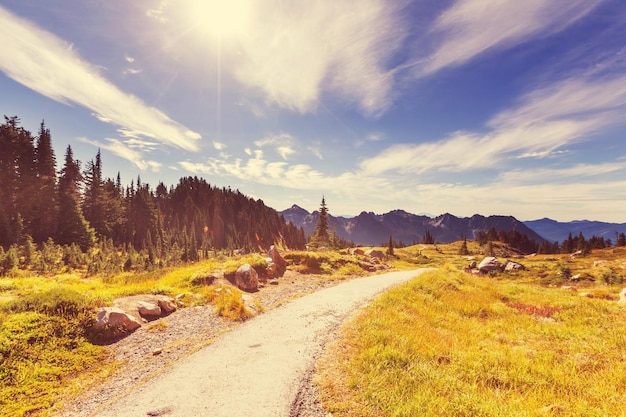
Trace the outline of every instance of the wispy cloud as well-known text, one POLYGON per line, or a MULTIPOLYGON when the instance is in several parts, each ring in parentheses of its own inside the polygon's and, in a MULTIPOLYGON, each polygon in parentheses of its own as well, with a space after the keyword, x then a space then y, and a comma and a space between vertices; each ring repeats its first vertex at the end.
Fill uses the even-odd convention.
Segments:
POLYGON ((138 98, 122 91, 102 76, 95 67, 84 61, 70 45, 54 35, 11 13, 0 6, 0 43, 2 47, 2 53, 0 57, 0 68, 8 77, 49 98, 67 104, 74 103, 92 110, 101 121, 119 126, 120 132, 126 137, 148 137, 169 145, 188 150, 196 150, 200 135, 175 121, 159 110, 146 104, 138 98))
POLYGON ((227 146, 225 143, 219 142, 214 140, 213 143, 214 150, 215 149, 219 151, 223 150, 227 148, 227 146))
POLYGON ((146 147, 142 145, 138 146, 135 142, 130 144, 114 138, 107 138, 106 142, 102 142, 83 137, 77 139, 82 142, 90 144, 109 151, 119 157, 129 161, 139 169, 143 171, 144 170, 150 169, 154 172, 158 172, 163 165, 157 161, 147 160, 143 157, 146 147))
POLYGON ((432 26, 431 35, 441 38, 435 50, 428 58, 417 61, 416 72, 419 76, 431 74, 447 67, 460 65, 489 50, 506 48, 560 31, 577 21, 596 7, 604 0, 500 0, 496 1, 474 0, 458 0, 441 15, 432 26))
POLYGON ((501 112, 488 121, 486 132, 457 132, 442 140, 419 144, 399 144, 391 146, 372 158, 362 161, 361 166, 362 171, 381 174, 391 171, 422 173, 435 170, 457 172, 488 168, 495 169, 511 158, 528 157, 546 157, 555 153, 559 147, 585 140, 591 140, 593 134, 623 121, 623 112, 626 107, 626 76, 622 75, 610 78, 597 78, 582 75, 535 89, 521 98, 518 105, 501 112))
POLYGON ((291 135, 284 133, 274 136, 267 137, 260 140, 255 141, 254 144, 258 147, 262 147, 269 146, 275 148, 276 152, 285 160, 291 155, 295 153, 295 139, 291 135))
POLYGON ((364 0, 357 2, 331 2, 325 1, 291 2, 286 8, 284 2, 274 0, 257 4, 254 27, 240 41, 242 53, 241 64, 236 71, 237 78, 245 85, 260 89, 271 103, 303 113, 315 111, 323 94, 331 94, 357 104, 365 114, 375 115, 387 109, 390 104, 393 82, 393 78, 387 68, 388 60, 399 48, 406 34, 406 25, 398 16, 404 2, 400 1, 364 0))

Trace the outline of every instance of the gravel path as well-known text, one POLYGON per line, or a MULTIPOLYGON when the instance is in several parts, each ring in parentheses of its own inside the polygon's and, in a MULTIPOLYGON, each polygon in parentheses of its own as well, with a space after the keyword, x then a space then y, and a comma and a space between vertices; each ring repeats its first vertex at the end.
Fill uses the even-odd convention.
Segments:
POLYGON ((197 415, 224 416, 243 415, 259 417, 267 416, 276 417, 284 416, 319 417, 324 415, 317 403, 315 388, 310 381, 315 361, 322 351, 325 344, 333 338, 339 325, 351 312, 365 304, 382 291, 415 277, 420 271, 402 271, 356 279, 296 299, 253 319, 218 337, 214 342, 165 370, 143 384, 128 384, 125 389, 133 387, 127 394, 106 403, 102 402, 94 410, 94 401, 77 401, 73 410, 62 414, 70 416, 192 416, 197 415))

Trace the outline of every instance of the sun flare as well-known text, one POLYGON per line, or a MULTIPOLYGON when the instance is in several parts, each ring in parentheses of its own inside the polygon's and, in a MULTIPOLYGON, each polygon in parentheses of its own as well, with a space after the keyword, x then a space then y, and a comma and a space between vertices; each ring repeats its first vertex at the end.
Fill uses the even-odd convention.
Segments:
POLYGON ((235 38, 244 34, 250 29, 252 5, 250 0, 190 0, 188 8, 189 15, 195 30, 210 37, 229 38, 235 38))

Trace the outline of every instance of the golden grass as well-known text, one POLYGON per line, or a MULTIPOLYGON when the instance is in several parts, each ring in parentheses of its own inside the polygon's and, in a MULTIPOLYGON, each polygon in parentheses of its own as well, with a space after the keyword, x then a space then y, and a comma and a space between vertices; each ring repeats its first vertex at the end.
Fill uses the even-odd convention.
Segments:
POLYGON ((385 294, 345 326, 341 340, 333 345, 320 362, 319 382, 325 407, 336 417, 355 416, 526 416, 566 415, 571 416, 622 416, 626 394, 626 310, 613 301, 583 297, 575 293, 503 278, 477 277, 461 272, 454 266, 425 274, 408 284, 385 294))

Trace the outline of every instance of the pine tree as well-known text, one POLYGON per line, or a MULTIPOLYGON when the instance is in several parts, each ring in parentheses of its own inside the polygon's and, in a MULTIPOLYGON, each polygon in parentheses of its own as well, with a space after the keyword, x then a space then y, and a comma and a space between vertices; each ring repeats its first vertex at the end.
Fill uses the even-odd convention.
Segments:
POLYGON ((104 205, 105 205, 104 184, 102 176, 102 169, 101 152, 99 148, 95 160, 89 161, 83 175, 83 180, 85 188, 82 204, 82 211, 85 218, 94 229, 99 236, 109 236, 111 231, 106 224, 104 205))
POLYGON ((311 239, 311 243, 315 246, 320 247, 327 245, 329 243, 328 224, 328 210, 326 204, 324 196, 321 202, 318 221, 316 225, 316 229, 314 234, 311 239))
POLYGON ((80 166, 79 162, 74 160, 71 146, 68 145, 65 157, 65 164, 61 172, 61 177, 59 181, 60 213, 63 213, 59 218, 56 237, 56 243, 69 245, 75 243, 79 245, 84 252, 95 244, 95 233, 88 223, 85 219, 80 209, 80 197, 79 184, 81 180, 80 166))
POLYGON ((17 242, 20 237, 26 234, 32 235, 32 224, 38 213, 35 204, 37 200, 37 183, 36 160, 34 141, 32 134, 19 126, 19 118, 15 117, 9 118, 5 116, 5 124, 0 125, 0 244, 6 247, 17 242), (18 213, 21 217, 23 222, 23 231, 16 230, 18 213))
POLYGON ((434 238, 428 229, 426 229, 425 233, 422 240, 422 244, 434 244, 434 238))
POLYGON ((52 146, 50 130, 45 127, 44 121, 42 121, 40 127, 36 148, 37 174, 38 182, 36 208, 38 215, 33 221, 32 232, 34 241, 40 243, 46 241, 55 234, 57 227, 59 208, 59 203, 56 172, 56 160, 52 146))
POLYGON ((463 235, 462 243, 460 248, 459 251, 459 255, 468 255, 469 253, 469 251, 467 245, 467 239, 465 235, 463 235))
POLYGON ((387 251, 387 255, 392 256, 394 255, 394 248, 392 235, 390 233, 389 239, 387 251))

